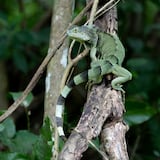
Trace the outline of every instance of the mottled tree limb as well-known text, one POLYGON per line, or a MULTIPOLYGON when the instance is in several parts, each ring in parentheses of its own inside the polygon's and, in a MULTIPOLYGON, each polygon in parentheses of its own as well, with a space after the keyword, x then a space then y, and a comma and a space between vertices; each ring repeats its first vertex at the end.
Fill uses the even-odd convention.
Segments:
MULTIPOLYGON (((77 160, 81 159, 83 152, 87 150, 89 141, 91 141, 91 139, 101 135, 101 142, 102 150, 106 153, 103 159, 114 160, 129 160, 128 155, 126 147, 125 134, 128 130, 128 126, 123 122, 123 113, 125 112, 124 105, 122 99, 121 93, 118 91, 112 90, 109 85, 106 86, 104 82, 100 85, 94 85, 90 92, 81 117, 78 124, 74 130, 71 134, 63 148, 61 153, 59 156, 59 160, 77 160)), ((115 6, 114 8, 110 10, 104 15, 98 19, 95 23, 100 28, 105 31, 109 33, 116 34, 117 30, 117 14, 115 6)), ((107 75, 106 78, 109 82, 112 79, 113 75, 107 75)), ((101 2, 104 3, 104 1, 101 2)))
POLYGON ((100 85, 94 86, 91 91, 88 97, 88 99, 84 107, 83 113, 77 126, 70 136, 62 151, 60 155, 59 160, 78 160, 82 157, 82 153, 88 148, 88 142, 92 139, 96 137, 101 133, 101 136, 103 151, 105 151, 107 156, 106 155, 105 159, 117 160, 127 160, 128 155, 127 157, 125 138, 125 132, 127 131, 128 127, 123 123, 122 118, 124 111, 124 107, 122 101, 121 93, 114 90, 111 90, 111 88, 106 88, 105 84, 103 83, 100 85), (102 132, 102 128, 105 123, 106 125, 102 132), (119 159, 118 158, 118 154, 121 158, 119 159))
MULTIPOLYGON (((127 160, 129 159, 127 151, 126 143, 125 138, 125 133, 127 132, 128 128, 128 126, 124 123, 123 122, 123 112, 121 111, 125 111, 123 102, 123 98, 117 98, 122 94, 117 91, 110 93, 113 101, 113 102, 109 104, 112 105, 111 111, 112 110, 110 121, 106 121, 106 122, 103 127, 104 128, 101 132, 101 143, 103 147, 102 147, 105 152, 108 156, 110 160, 127 160), (117 112, 119 114, 114 114, 117 112)), ((105 25, 107 26, 105 31, 112 34, 117 34, 118 28, 117 15, 117 11, 116 7, 114 7, 104 15, 104 21, 103 25, 105 25)), ((100 21, 99 23, 97 19, 98 24, 100 24, 100 21)))
MULTIPOLYGON (((55 122, 55 108, 58 97, 60 93, 60 85, 63 74, 67 65, 67 55, 69 46, 69 42, 67 38, 61 46, 57 51, 56 55, 50 61, 47 67, 46 83, 45 86, 46 87, 45 92, 44 116, 45 117, 49 117, 51 123, 54 130, 52 136, 54 140, 54 145, 52 151, 52 158, 53 160, 57 160, 58 154, 59 145, 59 141, 58 134, 55 122)), ((72 9, 73 1, 75 0, 64 0, 58 1, 60 0, 55 0, 53 4, 52 19, 51 28, 50 39, 49 50, 53 50, 54 46, 57 44, 61 35, 68 26, 68 25, 71 21, 72 13, 72 9)))

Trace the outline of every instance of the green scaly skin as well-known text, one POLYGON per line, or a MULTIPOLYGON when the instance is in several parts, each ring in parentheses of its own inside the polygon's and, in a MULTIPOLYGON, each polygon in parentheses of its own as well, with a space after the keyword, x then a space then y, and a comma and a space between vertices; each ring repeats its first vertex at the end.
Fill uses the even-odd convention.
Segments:
POLYGON ((118 90, 124 92, 122 88, 122 83, 126 82, 132 78, 132 74, 127 70, 121 66, 123 61, 125 57, 125 50, 122 44, 117 35, 113 35, 106 33, 103 32, 94 27, 84 26, 75 26, 73 27, 67 31, 67 33, 70 38, 85 44, 85 46, 89 47, 90 49, 91 67, 88 71, 83 72, 76 76, 67 84, 66 85, 62 91, 61 94, 58 99, 56 109, 56 119, 59 135, 59 136, 64 137, 65 137, 65 135, 63 129, 63 112, 65 101, 65 100, 67 96, 75 85, 78 85, 84 82, 90 81, 92 84, 95 83, 100 83, 102 80, 103 76, 110 73, 115 74, 116 78, 112 80, 111 85, 113 89, 118 90))

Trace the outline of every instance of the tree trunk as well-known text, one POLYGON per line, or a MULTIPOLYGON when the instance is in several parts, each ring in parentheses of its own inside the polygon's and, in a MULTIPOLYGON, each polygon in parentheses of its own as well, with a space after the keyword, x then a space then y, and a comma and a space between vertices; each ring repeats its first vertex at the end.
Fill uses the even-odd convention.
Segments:
MULTIPOLYGON (((53 127, 56 128, 55 121, 55 108, 58 96, 60 95, 60 85, 63 74, 64 71, 67 64, 68 41, 69 40, 66 40, 57 52, 50 62, 47 69, 46 81, 45 98, 45 117, 49 117, 51 121, 53 127)), ((58 42, 59 38, 64 31, 67 27, 71 20, 73 0, 55 0, 54 3, 52 17, 51 31, 50 38, 50 43, 48 52, 50 52, 58 42)), ((56 144, 54 144, 55 149, 54 147, 53 158, 54 160, 57 159, 58 139, 55 137, 58 137, 56 130, 53 136, 55 140, 56 144)))
MULTIPOLYGON (((128 156, 125 139, 125 134, 128 129, 127 125, 123 123, 123 114, 125 110, 123 105, 121 93, 118 91, 112 90, 109 83, 106 85, 104 81, 101 85, 94 85, 90 92, 81 117, 77 126, 71 134, 66 143, 59 156, 59 160, 77 160, 81 159, 83 152, 87 150, 88 146, 88 142, 90 142, 92 138, 94 138, 101 135, 101 143, 102 149, 105 153, 102 153, 104 160, 129 160, 128 156)), ((102 29, 102 30, 112 34, 116 34, 117 28, 117 14, 115 6, 107 12, 97 20, 95 21, 95 25, 102 29)), ((105 76, 108 79, 108 83, 112 79, 112 75, 105 76)), ((100 1, 99 7, 107 2, 100 1)))

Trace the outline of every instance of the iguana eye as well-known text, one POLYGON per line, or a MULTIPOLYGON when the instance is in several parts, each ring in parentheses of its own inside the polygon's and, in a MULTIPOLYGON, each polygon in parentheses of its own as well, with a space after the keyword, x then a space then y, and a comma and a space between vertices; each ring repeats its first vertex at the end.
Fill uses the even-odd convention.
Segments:
POLYGON ((77 27, 76 29, 75 27, 74 32, 76 32, 77 34, 78 30, 77 27))

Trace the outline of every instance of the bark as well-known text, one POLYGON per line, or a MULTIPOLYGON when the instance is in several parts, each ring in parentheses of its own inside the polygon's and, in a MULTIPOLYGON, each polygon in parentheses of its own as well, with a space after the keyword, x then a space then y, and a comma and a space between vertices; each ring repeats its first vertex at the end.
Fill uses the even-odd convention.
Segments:
MULTIPOLYGON (((97 85, 93 86, 90 92, 81 117, 77 126, 71 134, 63 148, 59 156, 59 160, 77 160, 81 159, 83 152, 87 150, 88 146, 88 142, 93 138, 101 135, 102 150, 106 153, 104 159, 108 160, 129 160, 128 155, 126 147, 125 136, 126 131, 128 130, 128 126, 123 122, 123 114, 125 110, 123 105, 121 93, 110 88, 110 84, 106 85, 104 81, 101 85, 97 85)), ((100 28, 106 32, 116 34, 117 28, 117 15, 116 8, 113 8, 96 21, 95 24, 100 28)), ((112 75, 105 76, 108 80, 108 83, 112 79, 112 75)), ((103 1, 100 2, 104 3, 103 1)))
MULTIPOLYGON (((88 99, 84 107, 84 109, 80 120, 77 126, 67 141, 60 155, 59 159, 62 160, 78 160, 82 157, 82 153, 88 148, 88 141, 98 136, 102 130, 102 126, 106 123, 106 127, 102 133, 102 145, 105 149, 105 152, 107 148, 107 153, 108 157, 113 159, 114 155, 124 153, 120 150, 125 151, 126 147, 124 138, 124 134, 127 129, 123 123, 122 120, 122 116, 124 111, 124 107, 122 102, 121 95, 120 93, 114 90, 111 90, 111 88, 106 88, 105 84, 103 83, 100 85, 94 86, 91 91, 89 95, 88 99), (118 154, 116 151, 118 148, 118 154)), ((119 155, 122 157, 119 159, 116 157, 118 159, 114 159, 114 160, 126 159, 125 156, 122 158, 123 155, 119 155)))
MULTIPOLYGON (((60 92, 60 85, 63 74, 64 71, 67 64, 68 40, 67 42, 67 39, 56 53, 56 55, 52 59, 49 64, 47 70, 46 80, 45 99, 45 117, 49 117, 51 121, 53 127, 55 128, 55 108, 58 96, 59 96, 60 92)), ((51 30, 50 39, 50 43, 48 53, 53 50, 54 46, 58 43, 60 35, 62 34, 67 27, 71 20, 72 10, 72 5, 73 1, 71 0, 55 0, 53 9, 52 18, 51 30)), ((56 137, 58 137, 56 130, 53 136, 54 140, 55 138, 54 150, 52 159, 56 160, 57 155, 56 150, 58 146, 58 142, 56 137)))

